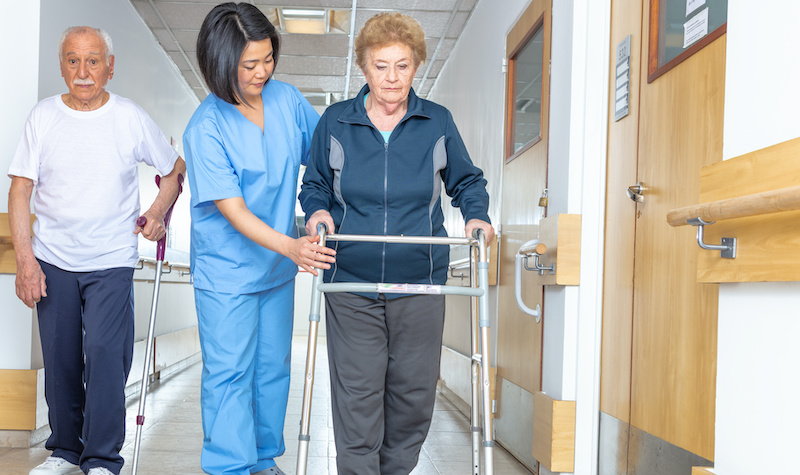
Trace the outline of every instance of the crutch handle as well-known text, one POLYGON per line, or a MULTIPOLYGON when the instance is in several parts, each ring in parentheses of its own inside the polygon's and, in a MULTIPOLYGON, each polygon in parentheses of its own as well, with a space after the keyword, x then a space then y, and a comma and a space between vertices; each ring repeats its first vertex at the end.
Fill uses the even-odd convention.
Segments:
MULTIPOLYGON (((168 229, 171 216, 174 207, 182 191, 182 186, 184 179, 183 174, 178 174, 178 193, 175 199, 166 212, 164 220, 164 225, 165 229, 168 229)), ((165 256, 167 233, 163 237, 157 241, 157 245, 156 260, 163 261, 165 256)), ((137 226, 144 227, 147 222, 147 218, 144 216, 140 216, 136 222, 137 226)), ((156 175, 155 179, 156 185, 160 188, 161 176, 156 175)))

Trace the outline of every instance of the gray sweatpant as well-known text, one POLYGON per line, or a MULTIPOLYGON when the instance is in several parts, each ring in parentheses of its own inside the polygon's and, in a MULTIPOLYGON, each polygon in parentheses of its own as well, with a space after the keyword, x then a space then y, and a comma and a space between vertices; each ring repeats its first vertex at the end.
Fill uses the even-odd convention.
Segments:
POLYGON ((408 475, 417 463, 420 450, 429 430, 433 410, 440 363, 445 301, 443 295, 418 295, 388 299, 382 294, 377 300, 347 293, 326 293, 326 324, 331 383, 333 423, 339 475, 408 475))

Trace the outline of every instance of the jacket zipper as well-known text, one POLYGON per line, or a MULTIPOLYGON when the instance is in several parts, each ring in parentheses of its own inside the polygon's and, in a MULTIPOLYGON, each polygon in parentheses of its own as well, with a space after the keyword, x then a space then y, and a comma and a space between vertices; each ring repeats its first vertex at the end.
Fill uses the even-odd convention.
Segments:
MULTIPOLYGON (((388 142, 384 142, 384 147, 384 221, 384 235, 388 235, 388 142)), ((385 283, 385 267, 386 249, 387 243, 383 243, 382 256, 382 266, 381 281, 385 283)))

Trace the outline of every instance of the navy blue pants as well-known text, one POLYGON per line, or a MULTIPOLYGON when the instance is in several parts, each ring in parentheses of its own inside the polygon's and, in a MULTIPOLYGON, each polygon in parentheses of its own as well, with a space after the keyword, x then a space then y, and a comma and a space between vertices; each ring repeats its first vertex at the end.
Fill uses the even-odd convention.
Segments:
POLYGON ((104 467, 118 475, 124 462, 119 452, 123 444, 125 432, 125 385, 131 365, 134 335, 133 286, 133 268, 115 268, 91 272, 68 272, 39 260, 46 278, 47 294, 37 305, 45 372, 45 395, 49 408, 49 420, 52 433, 45 445, 53 454, 81 467, 84 472, 96 467, 104 467))

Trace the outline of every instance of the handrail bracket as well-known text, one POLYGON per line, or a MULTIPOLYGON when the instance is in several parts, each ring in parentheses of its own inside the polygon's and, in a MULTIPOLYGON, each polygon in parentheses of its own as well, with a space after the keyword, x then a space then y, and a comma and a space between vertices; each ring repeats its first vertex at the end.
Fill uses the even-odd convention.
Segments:
POLYGON ((697 241, 700 248, 707 250, 715 250, 720 251, 720 256, 723 258, 734 259, 736 255, 737 238, 725 237, 721 238, 721 244, 717 245, 713 244, 708 244, 704 242, 704 226, 714 224, 716 221, 707 222, 698 216, 697 218, 688 219, 687 223, 698 228, 697 231, 697 241))
POLYGON ((523 256, 523 264, 525 269, 529 271, 538 271, 539 275, 544 275, 545 271, 549 271, 550 275, 555 274, 555 262, 549 266, 545 266, 540 263, 540 254, 534 253, 535 254, 527 255, 523 256), (531 255, 534 259, 534 266, 529 268, 528 264, 528 260, 531 255))

